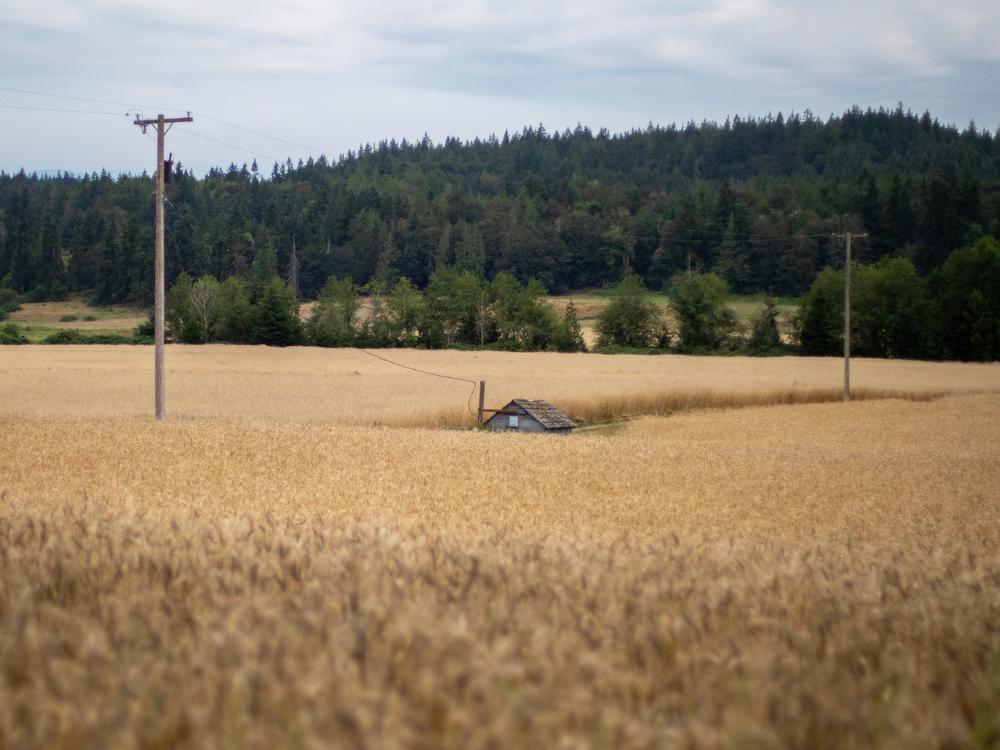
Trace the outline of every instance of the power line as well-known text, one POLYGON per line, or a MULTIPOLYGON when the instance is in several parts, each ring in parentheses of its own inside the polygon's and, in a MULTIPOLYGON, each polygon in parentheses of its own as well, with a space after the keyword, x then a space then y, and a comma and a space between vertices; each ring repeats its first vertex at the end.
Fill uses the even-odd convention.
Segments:
MULTIPOLYGON (((0 90, 45 97, 129 107, 133 107, 141 109, 156 109, 162 111, 171 111, 184 112, 189 111, 175 108, 146 105, 83 97, 4 86, 0 86, 0 90)), ((195 116, 248 133, 296 147, 322 156, 324 151, 320 149, 246 127, 199 112, 192 112, 195 116)), ((73 110, 53 110, 42 110, 69 112, 73 110)), ((18 107, 5 107, 15 109, 18 107)))
POLYGON ((181 129, 179 132, 209 141, 217 143, 251 155, 257 158, 264 158, 276 163, 281 163, 281 160, 274 157, 215 138, 199 133, 181 129))
POLYGON ((322 155, 323 151, 319 149, 275 136, 259 131, 248 128, 203 114, 196 112, 194 114, 202 118, 252 134, 299 148, 303 149, 307 151, 322 155))
POLYGON ((155 107, 133 103, 128 103, 116 101, 90 98, 26 89, 4 86, 0 86, 0 90, 45 97, 103 104, 109 104, 119 106, 132 107, 142 109, 159 109, 169 111, 188 111, 183 109, 164 107, 155 107))
POLYGON ((11 105, 0 105, 0 109, 46 112, 63 113, 92 114, 100 115, 123 116, 128 117, 128 112, 115 112, 88 110, 79 110, 55 108, 31 107, 11 105))
POLYGON ((472 399, 479 384, 475 381, 469 379, 425 370, 400 363, 361 348, 357 348, 357 350, 367 355, 398 367, 419 373, 440 378, 458 381, 472 384, 473 387, 467 401, 467 409, 472 415, 473 413, 471 406, 472 399))

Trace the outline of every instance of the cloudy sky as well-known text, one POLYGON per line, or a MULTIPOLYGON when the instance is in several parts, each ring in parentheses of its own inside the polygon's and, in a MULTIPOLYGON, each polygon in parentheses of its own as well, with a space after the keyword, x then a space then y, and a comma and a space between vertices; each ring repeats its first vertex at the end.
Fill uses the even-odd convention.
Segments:
POLYGON ((336 155, 369 140, 454 136, 472 138, 543 123, 550 131, 580 124, 620 131, 649 124, 807 110, 824 117, 852 106, 903 106, 964 127, 971 121, 994 131, 1000 124, 1000 17, 996 0, 887 0, 831 3, 758 0, 505 1, 273 0, 0 0, 0 170, 141 171, 151 166, 156 149, 129 121, 139 109, 147 116, 193 111, 196 122, 171 130, 167 148, 200 175, 211 166, 257 160, 268 173, 275 158, 336 155), (110 112, 114 115, 40 111, 29 108, 110 112))

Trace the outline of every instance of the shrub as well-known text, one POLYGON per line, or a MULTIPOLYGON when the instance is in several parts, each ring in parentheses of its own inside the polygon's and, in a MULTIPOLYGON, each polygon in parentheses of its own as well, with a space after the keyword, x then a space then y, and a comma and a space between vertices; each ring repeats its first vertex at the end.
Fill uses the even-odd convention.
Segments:
POLYGON ((214 338, 218 340, 237 343, 247 342, 250 338, 250 331, 252 323, 252 311, 245 283, 235 277, 228 277, 219 287, 218 309, 214 330, 214 338))
POLYGON ((800 299, 798 312, 793 321, 794 336, 799 345, 801 354, 822 356, 838 354, 843 345, 843 272, 827 267, 817 275, 809 291, 800 299))
POLYGON ((200 344, 205 343, 206 339, 204 338, 202 329, 195 320, 187 320, 184 323, 177 337, 178 341, 185 344, 200 344))
POLYGON ((29 343, 27 338, 21 332, 18 326, 14 322, 10 322, 0 327, 0 345, 19 345, 29 343))
POLYGON ((70 322, 79 320, 79 316, 72 314, 66 314, 59 317, 60 322, 70 322))
POLYGON ((43 339, 43 343, 48 344, 76 344, 83 343, 84 336, 80 331, 73 329, 67 329, 52 334, 43 339))
POLYGON ((932 279, 931 284, 937 295, 941 353, 945 356, 965 360, 986 361, 1000 359, 1000 243, 991 237, 984 237, 971 246, 954 251, 932 279))
POLYGON ((683 351, 714 350, 731 350, 740 342, 739 325, 734 311, 726 305, 728 290, 725 280, 715 274, 689 272, 677 276, 669 286, 670 305, 678 320, 680 347, 683 351))
POLYGON ((663 325, 657 307, 649 301, 647 291, 639 276, 632 275, 624 278, 614 289, 611 301, 599 315, 596 327, 598 347, 624 347, 641 349, 652 347, 662 336, 663 325))
MULTIPOLYGON (((899 258, 886 258, 875 265, 853 264, 851 274, 851 349, 857 356, 918 358, 933 353, 929 343, 932 339, 930 307, 925 284, 910 261, 899 258)), ((844 271, 826 268, 815 279, 809 291, 800 300, 798 314, 793 324, 802 355, 837 355, 842 351, 844 318, 844 271)))
POLYGON ((340 279, 332 275, 324 285, 308 325, 309 339, 317 346, 350 346, 355 342, 358 333, 355 327, 355 321, 360 301, 357 287, 350 278, 340 279))
POLYGON ((484 291, 484 300, 476 308, 476 325, 480 343, 494 340, 509 346, 510 350, 537 351, 555 348, 561 323, 555 308, 545 300, 546 290, 540 282, 533 279, 523 286, 510 274, 500 273, 484 291))
POLYGON ((194 316, 190 304, 190 296, 193 285, 193 279, 185 272, 180 274, 166 296, 165 307, 165 322, 170 334, 179 338, 186 322, 192 320, 194 316))
POLYGON ((751 325, 751 333, 747 343, 747 352, 754 354, 765 354, 780 353, 784 351, 784 345, 781 339, 777 324, 778 312, 774 298, 769 297, 764 300, 762 308, 756 314, 751 325))
MULTIPOLYGON (((480 344, 493 340, 491 321, 486 309, 488 301, 481 279, 468 272, 460 273, 447 265, 434 272, 424 293, 423 318, 420 325, 421 341, 431 347, 448 346, 458 343, 480 344)), ((508 282, 495 279, 491 296, 496 297, 499 287, 508 282)))
POLYGON ((62 345, 101 344, 131 344, 136 343, 136 339, 116 334, 86 334, 76 329, 59 331, 43 339, 43 344, 62 345))
POLYGON ((417 342, 420 322, 422 314, 423 297, 408 278, 403 277, 396 282, 386 300, 384 311, 386 319, 387 338, 392 343, 397 343, 406 346, 414 346, 417 342))
POLYGON ((929 308, 925 283, 909 260, 901 258, 884 258, 875 266, 858 265, 854 270, 852 300, 852 348, 858 356, 901 358, 919 358, 928 354, 928 343, 931 339, 929 308))
POLYGON ((14 289, 0 287, 0 320, 2 320, 4 315, 8 313, 13 312, 20 309, 20 297, 14 289))
POLYGON ((134 337, 153 337, 155 334, 155 323, 151 312, 147 319, 138 325, 133 330, 134 337))

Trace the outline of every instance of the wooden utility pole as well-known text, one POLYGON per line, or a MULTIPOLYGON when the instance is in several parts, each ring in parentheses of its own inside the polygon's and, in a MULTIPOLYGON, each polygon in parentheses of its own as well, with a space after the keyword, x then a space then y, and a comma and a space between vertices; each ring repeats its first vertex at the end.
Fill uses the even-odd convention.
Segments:
POLYGON ((145 134, 148 127, 155 126, 157 134, 157 151, 155 229, 154 328, 155 351, 154 366, 155 415, 158 420, 165 420, 164 346, 165 338, 165 293, 164 252, 164 213, 165 191, 164 158, 164 138, 169 126, 175 123, 193 121, 190 115, 179 118, 166 118, 160 113, 156 119, 141 119, 137 116, 134 122, 145 134))
POLYGON ((483 425, 485 396, 485 381, 481 380, 479 383, 479 398, 477 422, 477 426, 480 427, 483 425))
POLYGON ((851 323, 851 265, 852 237, 867 238, 868 234, 855 234, 850 232, 840 235, 833 236, 846 238, 846 252, 844 278, 844 326, 843 341, 844 363, 843 402, 850 401, 850 345, 851 323))

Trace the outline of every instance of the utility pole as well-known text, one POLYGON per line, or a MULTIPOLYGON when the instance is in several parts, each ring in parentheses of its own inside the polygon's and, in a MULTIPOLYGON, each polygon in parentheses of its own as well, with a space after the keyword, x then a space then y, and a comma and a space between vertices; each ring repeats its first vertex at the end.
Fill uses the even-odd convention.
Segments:
POLYGON ((479 383, 479 400, 477 416, 477 427, 482 427, 484 418, 485 388, 485 381, 481 380, 479 383))
POLYGON ((148 127, 152 126, 156 128, 157 136, 156 203, 155 208, 155 263, 154 296, 154 321, 155 363, 154 367, 155 413, 157 420, 165 420, 164 348, 165 336, 165 285, 164 262, 164 213, 165 191, 164 158, 164 140, 166 132, 172 124, 180 122, 193 122, 189 112, 186 117, 176 118, 166 118, 160 113, 156 119, 140 119, 137 115, 134 122, 145 134, 148 127))
POLYGON ((855 234, 851 232, 843 234, 836 234, 835 237, 844 237, 846 241, 846 252, 844 278, 844 326, 843 341, 844 365, 843 401, 847 403, 850 399, 850 345, 851 323, 851 263, 852 237, 863 238, 869 237, 866 233, 855 234))

